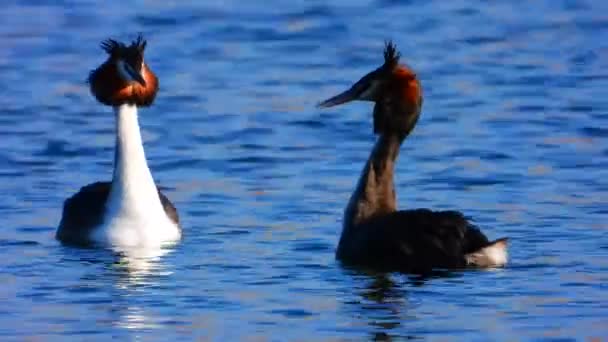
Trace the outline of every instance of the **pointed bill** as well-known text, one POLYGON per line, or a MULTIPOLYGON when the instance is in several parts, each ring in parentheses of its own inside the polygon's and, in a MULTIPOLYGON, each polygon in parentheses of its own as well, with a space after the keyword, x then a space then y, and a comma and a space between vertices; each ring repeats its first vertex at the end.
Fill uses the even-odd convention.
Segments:
POLYGON ((147 84, 141 74, 135 71, 129 64, 122 60, 117 61, 117 67, 120 75, 123 80, 127 82, 136 82, 144 86, 147 84))
POLYGON ((322 108, 326 108, 338 105, 352 101, 358 99, 358 92, 353 88, 343 92, 340 94, 330 98, 317 104, 317 107, 322 108))

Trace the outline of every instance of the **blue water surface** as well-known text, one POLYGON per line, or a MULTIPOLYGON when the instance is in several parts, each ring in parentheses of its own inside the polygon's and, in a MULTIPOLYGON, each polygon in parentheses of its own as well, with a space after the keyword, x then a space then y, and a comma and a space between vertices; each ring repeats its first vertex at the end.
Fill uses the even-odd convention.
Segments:
POLYGON ((478 1, 451 0, 303 1, 31 0, 4 0, 0 9, 0 217, 0 340, 143 340, 147 341, 206 340, 384 340, 427 339, 433 341, 608 340, 608 38, 608 2, 598 0, 478 1), (420 124, 403 146, 397 169, 399 206, 462 209, 492 238, 512 237, 510 266, 501 270, 456 272, 428 279, 396 274, 371 274, 343 267, 333 259, 344 208, 373 143, 370 103, 357 103, 320 111, 314 104, 342 90, 381 64, 384 40, 392 38, 423 83, 425 100, 420 124), (148 38, 147 62, 160 78, 161 88, 154 106, 140 111, 148 159, 155 177, 181 212, 185 235, 182 243, 159 253, 117 254, 107 250, 64 247, 53 239, 64 199, 87 183, 111 178, 115 121, 110 109, 95 102, 85 82, 88 72, 106 59, 98 44, 105 38, 133 39, 139 31, 148 38))

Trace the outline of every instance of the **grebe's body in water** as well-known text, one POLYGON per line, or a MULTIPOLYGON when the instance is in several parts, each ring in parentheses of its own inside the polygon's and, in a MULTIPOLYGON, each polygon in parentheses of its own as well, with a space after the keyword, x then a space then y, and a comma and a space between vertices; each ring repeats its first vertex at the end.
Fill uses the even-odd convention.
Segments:
POLYGON ((111 182, 99 182, 87 185, 74 195, 65 201, 61 221, 55 237, 65 243, 85 245, 95 243, 123 246, 143 246, 158 245, 179 240, 181 236, 177 211, 173 205, 157 187, 147 164, 138 119, 138 107, 146 107, 152 104, 158 90, 158 79, 144 61, 144 52, 147 42, 139 37, 129 45, 111 40, 104 41, 101 46, 109 55, 108 59, 90 74, 89 79, 91 92, 100 103, 113 107, 116 118, 116 141, 113 177, 111 182))
POLYGON ((374 131, 379 137, 364 168, 356 189, 352 195, 344 214, 343 228, 336 255, 343 263, 390 271, 415 272, 427 272, 433 269, 450 269, 468 267, 496 267, 505 265, 507 261, 507 238, 491 241, 458 211, 433 211, 426 209, 397 211, 395 189, 393 177, 394 168, 401 144, 413 129, 420 115, 423 100, 421 86, 414 72, 407 67, 399 64, 399 55, 393 44, 389 42, 386 46, 384 54, 385 62, 381 67, 365 76, 346 91, 319 104, 320 107, 329 107, 355 100, 376 102, 373 113, 374 131))

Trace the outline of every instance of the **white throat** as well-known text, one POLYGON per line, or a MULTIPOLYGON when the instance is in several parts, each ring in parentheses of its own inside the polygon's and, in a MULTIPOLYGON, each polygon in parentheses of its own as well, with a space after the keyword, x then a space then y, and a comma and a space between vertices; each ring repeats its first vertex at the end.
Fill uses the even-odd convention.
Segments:
POLYGON ((149 210, 164 212, 158 195, 156 186, 148 166, 144 150, 138 119, 137 106, 125 104, 114 108, 116 116, 116 143, 114 171, 110 196, 108 209, 119 209, 126 214, 132 215, 149 214, 149 210))
POLYGON ((159 197, 157 188, 147 163, 138 120, 138 111, 135 105, 124 104, 114 108, 116 116, 116 143, 113 179, 109 196, 106 205, 103 228, 99 230, 101 234, 98 239, 117 245, 145 245, 156 244, 179 239, 180 235, 178 227, 167 217, 159 197))

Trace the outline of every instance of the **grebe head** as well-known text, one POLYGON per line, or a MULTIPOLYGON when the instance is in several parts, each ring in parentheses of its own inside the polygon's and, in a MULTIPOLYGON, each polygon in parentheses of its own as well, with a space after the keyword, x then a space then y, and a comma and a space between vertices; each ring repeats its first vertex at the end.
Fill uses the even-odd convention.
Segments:
POLYGON ((112 39, 105 40, 101 44, 101 48, 107 52, 109 56, 103 64, 91 72, 88 79, 91 91, 98 101, 108 106, 118 106, 124 104, 131 104, 139 106, 150 106, 154 101, 158 88, 158 79, 144 61, 144 51, 147 43, 141 35, 128 46, 112 39))
POLYGON ((375 70, 364 76, 349 89, 318 104, 319 107, 330 107, 356 100, 375 102, 374 113, 374 133, 381 134, 394 133, 404 137, 411 132, 420 114, 422 103, 422 89, 416 75, 409 67, 399 64, 400 55, 393 43, 389 41, 385 44, 384 57, 384 64, 375 70))

